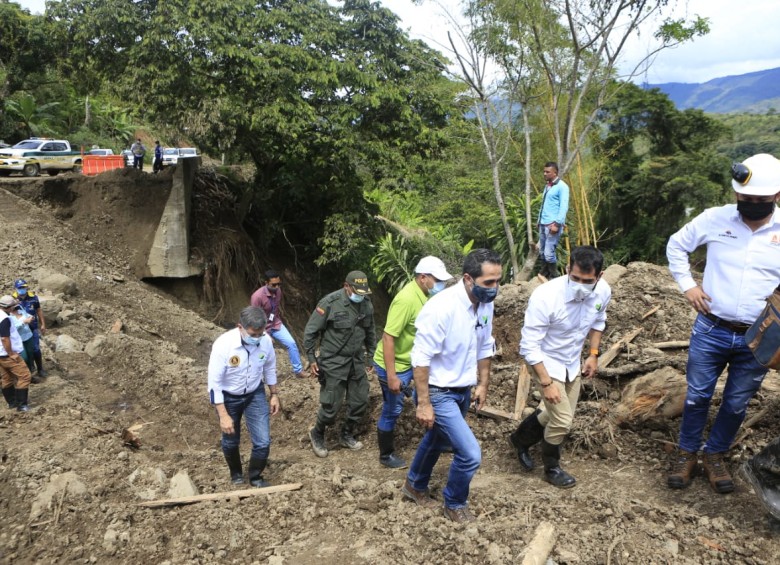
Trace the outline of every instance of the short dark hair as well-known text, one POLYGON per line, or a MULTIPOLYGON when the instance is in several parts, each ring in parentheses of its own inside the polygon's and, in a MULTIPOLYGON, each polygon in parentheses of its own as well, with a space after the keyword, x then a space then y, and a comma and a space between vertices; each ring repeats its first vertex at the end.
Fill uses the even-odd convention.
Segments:
POLYGON ((239 323, 245 328, 251 328, 264 330, 267 324, 267 316, 262 308, 253 306, 248 306, 242 310, 240 314, 239 323))
POLYGON ((464 259, 463 268, 463 274, 468 274, 474 279, 475 279, 482 275, 482 266, 485 262, 493 264, 501 265, 501 258, 498 252, 484 248, 480 248, 471 251, 464 259))
POLYGON ((268 281, 271 279, 276 278, 280 278, 280 276, 275 270, 271 269, 270 269, 265 272, 265 280, 268 281))
POLYGON ((546 162, 544 166, 546 168, 554 168, 556 172, 556 174, 559 170, 559 168, 557 162, 549 161, 550 162, 546 162))
POLYGON ((593 246, 586 245, 576 247, 572 250, 570 258, 570 268, 576 264, 584 273, 593 272, 597 274, 601 272, 603 267, 604 259, 602 252, 593 246))

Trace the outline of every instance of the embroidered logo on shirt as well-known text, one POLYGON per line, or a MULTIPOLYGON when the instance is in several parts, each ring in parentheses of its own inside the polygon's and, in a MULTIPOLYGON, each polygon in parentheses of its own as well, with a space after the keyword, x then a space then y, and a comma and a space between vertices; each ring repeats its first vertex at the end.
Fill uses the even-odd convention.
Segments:
POLYGON ((595 306, 595 309, 598 311, 600 311, 602 307, 602 305, 601 303, 597 303, 595 306))
POLYGON ((240 362, 240 360, 239 356, 235 355, 229 358, 229 364, 231 367, 235 367, 239 366, 240 362))
POLYGON ((259 360, 264 360, 265 358, 265 354, 261 354, 258 356, 259 360))
POLYGON ((727 230, 723 233, 717 235, 720 237, 724 237, 732 239, 737 239, 737 236, 733 235, 731 231, 729 230, 727 230))
POLYGON ((772 239, 771 237, 770 244, 773 245, 780 245, 780 238, 777 234, 773 234, 772 239))
POLYGON ((319 314, 321 315, 325 315, 325 310, 322 308, 318 306, 315 311, 319 314))

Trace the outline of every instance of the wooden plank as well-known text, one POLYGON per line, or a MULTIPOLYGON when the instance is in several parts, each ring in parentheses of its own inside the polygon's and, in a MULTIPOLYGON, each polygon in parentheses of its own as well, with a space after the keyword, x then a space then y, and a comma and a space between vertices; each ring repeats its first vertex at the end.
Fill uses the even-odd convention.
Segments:
POLYGON ((214 493, 169 499, 160 499, 138 503, 137 505, 142 507, 155 508, 191 504, 205 501, 224 500, 252 497, 267 494, 297 490, 304 486, 300 483, 291 483, 261 488, 255 488, 214 493))
POLYGON ((518 381, 516 395, 516 400, 514 408, 514 415, 516 420, 520 420, 522 417, 522 413, 526 405, 528 394, 530 389, 531 377, 526 363, 521 362, 518 378, 518 381))
POLYGON ((514 421, 516 419, 514 414, 498 409, 492 408, 488 406, 484 406, 481 410, 477 411, 476 410, 473 405, 469 408, 469 412, 477 414, 479 416, 483 416, 498 420, 510 420, 514 421))
POLYGON ((606 368, 619 354, 626 345, 632 341, 643 329, 642 327, 637 327, 614 344, 610 348, 606 353, 599 358, 598 367, 600 369, 606 368))

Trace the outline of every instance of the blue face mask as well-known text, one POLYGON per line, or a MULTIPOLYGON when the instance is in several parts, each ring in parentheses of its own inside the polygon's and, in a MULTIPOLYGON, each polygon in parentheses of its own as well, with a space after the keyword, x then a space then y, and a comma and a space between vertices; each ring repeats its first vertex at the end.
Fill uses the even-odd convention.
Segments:
POLYGON ((246 332, 242 331, 242 339, 245 343, 249 345, 256 346, 260 345, 263 336, 255 337, 249 335, 246 332))
POLYGON ((350 294, 349 299, 354 303, 361 303, 365 298, 365 296, 352 292, 354 293, 350 294))
POLYGON ((498 293, 498 286, 490 288, 480 286, 474 282, 471 291, 473 296, 481 303, 489 303, 495 300, 498 293))
POLYGON ((438 281, 436 282, 435 282, 432 288, 427 290, 429 291, 428 292, 429 296, 433 296, 437 294, 446 288, 446 282, 442 281, 438 281))

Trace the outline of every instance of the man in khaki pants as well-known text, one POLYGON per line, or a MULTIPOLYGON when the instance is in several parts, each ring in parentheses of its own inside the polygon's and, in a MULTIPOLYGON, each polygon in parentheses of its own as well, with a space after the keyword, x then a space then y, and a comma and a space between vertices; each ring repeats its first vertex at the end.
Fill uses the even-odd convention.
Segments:
POLYGON ((576 479, 559 467, 561 446, 571 427, 581 387, 580 373, 582 349, 586 336, 589 340, 589 354, 582 368, 581 375, 591 379, 597 372, 599 347, 606 320, 606 308, 611 296, 611 290, 607 282, 602 280, 603 254, 592 246, 580 246, 572 251, 566 276, 558 277, 538 287, 530 296, 521 333, 520 352, 536 376, 543 396, 543 406, 521 422, 517 430, 510 435, 510 443, 517 451, 518 459, 524 470, 531 471, 535 466, 528 449, 540 441, 544 468, 544 480, 559 488, 570 488, 576 484, 576 479))

